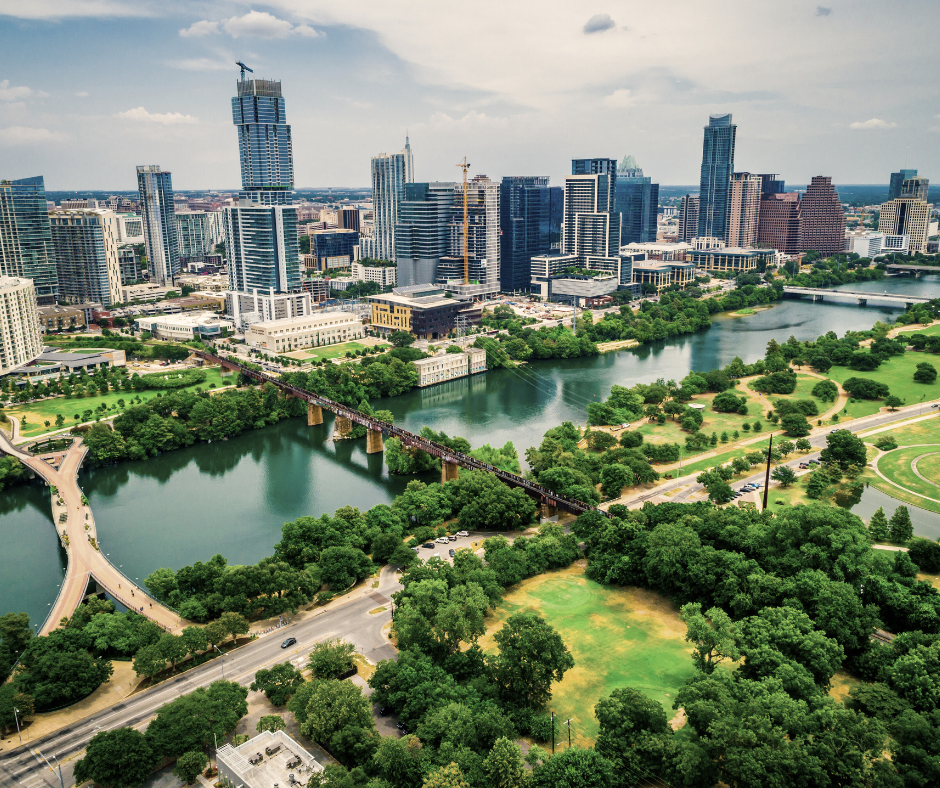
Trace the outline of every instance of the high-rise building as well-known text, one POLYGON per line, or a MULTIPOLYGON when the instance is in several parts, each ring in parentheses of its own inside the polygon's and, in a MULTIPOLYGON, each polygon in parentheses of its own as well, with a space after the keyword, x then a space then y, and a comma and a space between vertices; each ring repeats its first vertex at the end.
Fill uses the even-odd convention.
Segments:
POLYGON ((298 290, 301 286, 299 243, 297 231, 297 213, 295 207, 283 205, 267 205, 256 202, 240 200, 237 204, 224 209, 226 228, 226 252, 230 287, 235 291, 250 292, 255 289, 264 292, 284 293, 298 290))
POLYGON ((884 203, 880 207, 878 226, 878 231, 887 235, 909 236, 909 253, 925 252, 928 234, 930 210, 926 201, 913 196, 902 196, 884 203))
POLYGON ((503 292, 528 291, 531 281, 531 259, 533 255, 545 255, 558 250, 560 245, 561 222, 563 215, 563 190, 559 187, 549 187, 549 176, 505 176, 500 183, 500 287, 503 292))
POLYGON ((699 199, 698 195, 687 194, 682 197, 678 219, 678 241, 687 243, 697 236, 698 231, 699 199))
POLYGON ((572 175, 565 178, 561 249, 564 254, 573 254, 583 257, 588 255, 611 257, 619 254, 621 235, 621 218, 616 208, 617 161, 612 159, 580 159, 572 161, 572 175))
MULTIPOLYGON (((405 183, 404 196, 398 207, 398 221, 395 228, 395 257, 398 263, 397 286, 402 287, 419 284, 429 284, 437 281, 438 267, 441 258, 448 255, 448 227, 454 207, 456 183, 451 182, 432 182, 428 183, 405 183)), ((377 250, 377 258, 383 259, 377 250)))
POLYGON ((120 292, 122 283, 119 248, 120 225, 116 214, 109 210, 68 209, 55 211, 50 214, 51 232, 54 245, 59 285, 59 302, 71 304, 95 302, 108 306, 121 300, 120 292))
POLYGON ((814 250, 825 256, 836 254, 843 250, 845 225, 845 216, 838 194, 828 176, 814 176, 805 193, 800 200, 800 251, 814 250))
POLYGON ((785 192, 785 181, 778 178, 778 174, 761 174, 758 176, 761 180, 761 195, 780 194, 785 192))
POLYGON ((753 247, 757 243, 758 231, 758 222, 762 182, 762 175, 743 173, 732 173, 729 203, 728 226, 726 239, 728 247, 743 248, 753 247))
POLYGON ((34 361, 41 353, 43 346, 41 326, 37 306, 37 297, 33 280, 25 277, 0 276, 0 375, 34 361))
POLYGON ((358 208, 341 208, 337 210, 337 229, 353 230, 358 233, 360 230, 360 212, 358 208))
POLYGON ((32 280, 36 297, 39 304, 54 304, 58 293, 57 276, 43 177, 38 176, 12 181, 0 180, 0 276, 19 277, 32 280))
POLYGON ((145 165, 137 167, 138 188, 149 275, 151 282, 162 284, 170 283, 180 269, 177 229, 175 215, 171 173, 161 169, 159 165, 145 165))
POLYGON ((904 181, 908 180, 917 176, 918 171, 915 169, 902 169, 898 172, 892 173, 890 177, 888 196, 889 201, 901 196, 902 189, 904 181))
POLYGON ((224 215, 221 210, 211 210, 205 212, 206 218, 206 240, 209 252, 214 250, 217 244, 224 242, 225 236, 225 228, 224 215))
POLYGON ((761 248, 771 248, 786 254, 797 254, 800 250, 800 201, 797 191, 787 193, 770 193, 762 195, 760 200, 757 245, 761 248))
POLYGON ((282 94, 280 81, 251 78, 246 79, 243 70, 241 78, 237 83, 237 94, 232 100, 233 122, 237 128, 242 186, 241 198, 263 205, 289 205, 293 199, 294 175, 290 126, 286 122, 285 102, 282 94))
POLYGON ((734 156, 736 136, 736 125, 732 123, 732 114, 711 114, 708 126, 704 130, 703 154, 700 179, 698 236, 726 238, 728 230, 728 218, 731 176, 734 170, 734 156))
POLYGON ((902 184, 900 196, 909 196, 921 200, 928 201, 929 184, 929 179, 925 177, 916 175, 904 180, 902 184))
MULTIPOLYGON (((467 183, 467 276, 469 288, 456 288, 457 292, 467 295, 487 295, 499 292, 500 256, 500 185, 484 175, 477 175, 467 183)), ((455 183, 454 205, 448 224, 448 234, 447 255, 440 259, 436 281, 441 284, 464 283, 464 254, 463 183, 455 183)))
POLYGON ((213 248, 208 245, 206 211, 191 211, 187 209, 180 209, 175 212, 178 238, 179 257, 200 257, 213 248))
POLYGON ((400 220, 401 203, 405 198, 405 185, 414 182, 413 158, 408 136, 403 151, 392 154, 383 153, 371 158, 371 170, 374 220, 372 251, 374 258, 392 261, 397 260, 396 241, 396 228, 400 220))
POLYGON ((658 196, 659 184, 652 183, 650 177, 644 177, 642 169, 638 167, 636 160, 632 155, 624 158, 617 173, 615 202, 616 208, 621 217, 621 246, 633 242, 655 242, 657 237, 658 196))

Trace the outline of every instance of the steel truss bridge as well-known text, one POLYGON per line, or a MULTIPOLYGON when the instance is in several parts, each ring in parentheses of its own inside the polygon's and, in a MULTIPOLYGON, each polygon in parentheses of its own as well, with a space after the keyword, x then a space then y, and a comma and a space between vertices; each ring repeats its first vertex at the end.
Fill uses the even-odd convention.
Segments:
POLYGON ((381 451, 381 436, 396 437, 405 445, 442 459, 442 482, 457 478, 459 467, 491 473, 509 486, 521 488, 546 508, 549 514, 554 510, 561 510, 577 516, 589 511, 595 511, 606 517, 610 516, 605 510, 557 493, 539 484, 481 461, 349 407, 291 384, 234 360, 203 351, 196 350, 194 355, 206 361, 215 363, 262 383, 268 383, 279 388, 288 396, 308 402, 308 424, 322 424, 322 408, 331 411, 337 417, 337 431, 341 433, 348 431, 349 422, 366 427, 369 432, 368 453, 381 451))

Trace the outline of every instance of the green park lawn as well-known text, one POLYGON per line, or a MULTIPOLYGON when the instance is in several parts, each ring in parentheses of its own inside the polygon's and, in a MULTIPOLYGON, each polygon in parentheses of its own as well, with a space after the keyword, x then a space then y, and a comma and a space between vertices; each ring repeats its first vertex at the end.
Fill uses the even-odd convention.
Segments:
MULTIPOLYGON (((479 642, 485 653, 497 650, 493 636, 509 616, 520 611, 538 612, 556 629, 571 652, 575 665, 554 688, 548 707, 563 720, 572 719, 572 743, 589 747, 599 731, 593 711, 598 700, 617 688, 634 687, 662 704, 670 720, 675 714, 672 705, 677 692, 695 672, 690 646, 684 639, 686 628, 679 619, 677 608, 665 597, 645 589, 606 587, 585 578, 582 567, 572 566, 567 569, 543 574, 524 581, 512 589, 489 622, 487 634, 479 642)), ((567 730, 562 728, 560 734, 567 738, 567 730)))
MULTIPOLYGON (((158 390, 148 390, 140 392, 122 390, 78 398, 59 396, 29 403, 12 406, 5 409, 6 415, 20 419, 20 432, 23 436, 32 437, 56 429, 55 422, 56 416, 61 413, 65 419, 63 427, 80 423, 73 416, 88 410, 93 411, 103 403, 109 407, 106 415, 113 416, 119 412, 117 401, 123 399, 127 404, 139 394, 142 400, 146 401, 156 396, 158 390), (50 421, 50 426, 46 427, 44 421, 50 421)), ((205 381, 199 384, 169 391, 193 391, 198 387, 204 390, 212 384, 217 388, 234 384, 234 375, 222 379, 219 367, 208 367, 205 381)))
POLYGON ((306 354, 311 357, 311 360, 318 360, 345 357, 346 352, 359 351, 367 346, 357 342, 347 342, 347 343, 310 348, 305 349, 306 354))
MULTIPOLYGON (((869 433, 859 433, 861 437, 868 443, 874 444, 877 440, 883 437, 890 437, 900 446, 907 446, 918 444, 932 443, 936 441, 940 442, 940 423, 937 419, 940 414, 937 410, 933 410, 931 418, 926 418, 922 420, 900 425, 889 430, 869 433)), ((932 413, 929 409, 924 415, 932 413)))
POLYGON ((936 436, 937 443, 932 446, 915 446, 892 450, 882 457, 878 464, 878 468, 885 477, 905 488, 928 498, 940 499, 940 487, 924 480, 915 474, 911 466, 912 461, 923 455, 931 455, 919 461, 917 468, 920 473, 929 479, 940 479, 940 436, 936 436))
POLYGON ((918 332, 927 335, 935 335, 940 334, 940 324, 936 324, 925 328, 921 328, 916 325, 909 326, 901 330, 899 334, 903 335, 918 332))
MULTIPOLYGON (((902 399, 905 405, 909 405, 932 400, 940 397, 940 383, 926 384, 915 382, 913 376, 918 363, 929 362, 940 368, 940 358, 933 354, 914 351, 910 351, 898 356, 892 357, 875 370, 868 372, 852 370, 844 366, 835 366, 827 373, 830 378, 841 384, 850 377, 860 377, 874 380, 888 385, 891 394, 902 399)), ((883 404, 883 400, 859 400, 848 403, 846 417, 856 418, 877 413, 883 404)))

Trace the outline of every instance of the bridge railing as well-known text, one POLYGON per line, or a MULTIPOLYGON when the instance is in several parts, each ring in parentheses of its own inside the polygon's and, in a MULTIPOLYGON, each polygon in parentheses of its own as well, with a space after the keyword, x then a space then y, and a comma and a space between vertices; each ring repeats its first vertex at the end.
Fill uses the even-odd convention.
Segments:
POLYGON ((446 462, 470 469, 488 472, 511 486, 523 488, 532 494, 570 513, 577 515, 590 511, 596 511, 607 517, 608 513, 597 507, 555 492, 542 485, 478 460, 448 447, 420 436, 322 396, 298 387, 264 372, 250 368, 239 362, 218 356, 198 349, 195 354, 204 359, 220 363, 260 382, 267 382, 299 398, 326 408, 335 414, 367 428, 400 439, 404 444, 421 450, 446 462))

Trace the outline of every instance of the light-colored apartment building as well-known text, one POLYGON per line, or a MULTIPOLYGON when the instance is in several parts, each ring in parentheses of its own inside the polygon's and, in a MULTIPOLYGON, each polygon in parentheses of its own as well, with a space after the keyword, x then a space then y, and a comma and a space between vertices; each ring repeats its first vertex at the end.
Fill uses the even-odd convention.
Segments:
POLYGON ((39 356, 43 349, 42 334, 37 308, 35 288, 32 279, 0 276, 0 375, 28 363, 39 356))
POLYGON ((486 371, 486 351, 480 348, 468 348, 465 352, 440 354, 413 362, 419 373, 418 386, 423 387, 486 371))
POLYGON ((245 333, 245 341, 249 347, 268 350, 279 353, 306 348, 340 343, 363 338, 365 334, 362 322, 351 313, 339 312, 322 312, 313 314, 255 323, 249 325, 245 333))

